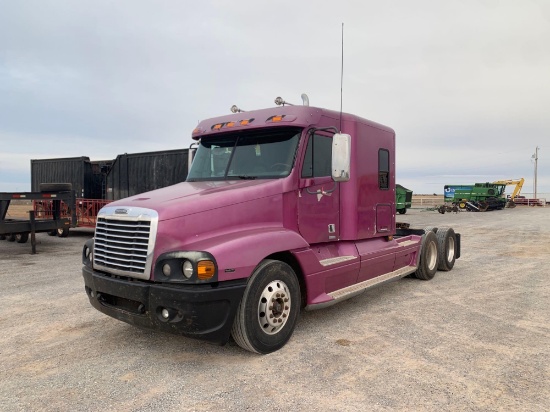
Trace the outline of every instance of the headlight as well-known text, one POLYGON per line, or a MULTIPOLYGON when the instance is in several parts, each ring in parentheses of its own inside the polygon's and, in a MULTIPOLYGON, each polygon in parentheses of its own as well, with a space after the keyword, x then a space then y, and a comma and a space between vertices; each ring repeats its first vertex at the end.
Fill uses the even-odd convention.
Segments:
POLYGON ((183 263, 182 270, 182 271, 185 277, 188 279, 193 275, 194 271, 192 263, 188 260, 187 260, 183 263))
POLYGON ((218 269, 214 256, 211 253, 202 251, 176 251, 161 254, 156 261, 154 270, 153 279, 160 282, 205 283, 216 282, 218 277, 217 273, 218 269))
POLYGON ((82 254, 82 262, 85 266, 92 267, 93 255, 93 247, 94 243, 93 239, 89 239, 85 244, 83 247, 82 254))

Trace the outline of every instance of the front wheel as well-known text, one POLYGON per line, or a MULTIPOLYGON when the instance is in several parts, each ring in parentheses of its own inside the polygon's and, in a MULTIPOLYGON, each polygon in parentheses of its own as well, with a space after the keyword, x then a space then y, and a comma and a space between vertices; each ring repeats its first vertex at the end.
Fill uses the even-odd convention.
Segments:
POLYGON ((283 347, 291 337, 300 312, 301 296, 299 282, 292 268, 284 262, 273 260, 263 260, 255 270, 249 281, 238 309, 231 332, 236 343, 245 350, 261 354, 271 353, 283 347))

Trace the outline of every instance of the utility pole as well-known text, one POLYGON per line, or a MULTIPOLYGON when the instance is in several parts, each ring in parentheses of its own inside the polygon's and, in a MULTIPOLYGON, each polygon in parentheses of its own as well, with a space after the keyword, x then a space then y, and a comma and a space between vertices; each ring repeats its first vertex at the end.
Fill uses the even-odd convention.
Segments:
POLYGON ((531 155, 534 160, 534 198, 537 199, 537 169, 538 157, 538 153, 539 147, 537 146, 535 150, 535 154, 531 155))

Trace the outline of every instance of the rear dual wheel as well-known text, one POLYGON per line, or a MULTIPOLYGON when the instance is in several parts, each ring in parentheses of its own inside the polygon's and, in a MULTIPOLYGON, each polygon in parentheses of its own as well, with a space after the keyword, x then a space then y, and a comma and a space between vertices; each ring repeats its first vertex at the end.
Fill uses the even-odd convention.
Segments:
POLYGON ((15 234, 15 241, 18 243, 25 243, 27 242, 29 237, 29 233, 27 232, 23 233, 21 233, 15 234))
POLYGON ((442 227, 427 227, 423 229, 425 233, 422 238, 422 244, 421 261, 416 277, 420 279, 427 280, 433 278, 436 270, 446 271, 450 271, 454 266, 456 259, 456 253, 458 245, 457 236, 452 228, 442 227), (436 251, 435 264, 433 261, 433 245, 427 245, 428 240, 426 237, 429 233, 434 235, 436 251), (420 270, 420 277, 418 274, 420 270), (435 266, 435 271, 433 267, 435 266))
POLYGON ((68 237, 69 233, 69 227, 65 227, 61 228, 58 228, 56 232, 56 233, 58 237, 68 237))
POLYGON ((52 230, 47 232, 49 236, 68 237, 69 233, 69 228, 67 227, 62 227, 64 228, 60 228, 52 230))
POLYGON ((15 233, 9 234, 5 236, 2 236, 2 239, 6 239, 10 242, 25 243, 28 241, 29 234, 30 233, 27 232, 23 233, 15 233))
POLYGON ((439 228, 436 233, 437 242, 438 248, 438 270, 445 271, 450 271, 454 266, 456 258, 457 239, 454 230, 451 228, 439 228))
POLYGON ((291 337, 300 311, 301 297, 299 282, 292 268, 284 262, 273 260, 263 260, 255 270, 249 281, 237 311, 231 333, 236 343, 244 349, 261 354, 271 353, 283 347, 291 337))
POLYGON ((419 279, 424 280, 430 280, 434 277, 438 267, 438 251, 436 234, 428 227, 423 236, 422 234, 420 257, 419 265, 414 275, 419 279))

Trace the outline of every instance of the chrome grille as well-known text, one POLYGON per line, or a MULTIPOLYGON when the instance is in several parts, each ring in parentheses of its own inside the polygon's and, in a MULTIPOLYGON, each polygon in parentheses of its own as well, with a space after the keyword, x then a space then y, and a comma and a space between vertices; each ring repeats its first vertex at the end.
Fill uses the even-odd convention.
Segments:
POLYGON ((94 255, 94 266, 111 273, 144 279, 148 279, 151 266, 152 253, 154 246, 158 216, 156 212, 148 209, 136 208, 122 209, 124 208, 104 207, 98 215, 95 232, 94 255), (124 215, 117 214, 124 209, 124 215))

